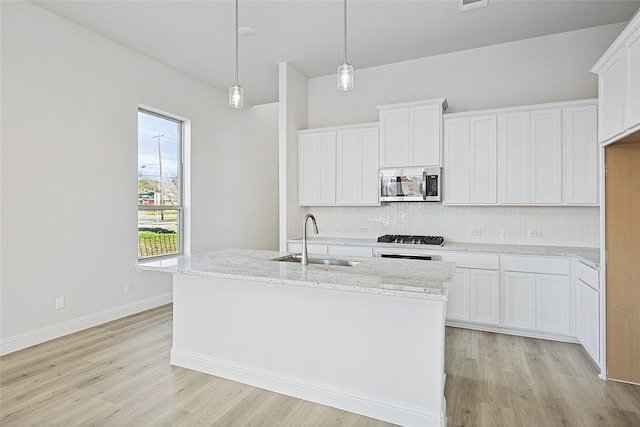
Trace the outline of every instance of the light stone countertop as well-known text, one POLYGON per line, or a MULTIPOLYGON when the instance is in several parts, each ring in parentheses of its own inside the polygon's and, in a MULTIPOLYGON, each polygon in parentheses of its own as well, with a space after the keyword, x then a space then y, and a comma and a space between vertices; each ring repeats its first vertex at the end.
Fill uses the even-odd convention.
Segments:
MULTIPOLYGON (((418 299, 426 299, 446 302, 455 269, 455 263, 360 257, 325 257, 362 261, 357 265, 350 267, 309 264, 305 267, 298 263, 273 261, 271 260, 289 254, 273 251, 261 251, 232 249, 162 260, 138 263, 138 271, 156 271, 172 273, 256 281, 260 282, 394 296, 418 299)), ((319 257, 311 254, 310 258, 319 257)))
MULTIPOLYGON (((542 256, 559 256, 572 257, 586 264, 595 268, 600 268, 600 248, 557 246, 549 246, 506 244, 482 243, 450 242, 445 242, 443 246, 379 243, 377 239, 330 237, 314 236, 307 239, 309 243, 337 245, 362 246, 386 248, 406 248, 440 251, 452 251, 506 254, 535 255, 542 256)), ((301 242, 301 239, 293 239, 289 242, 301 242)))

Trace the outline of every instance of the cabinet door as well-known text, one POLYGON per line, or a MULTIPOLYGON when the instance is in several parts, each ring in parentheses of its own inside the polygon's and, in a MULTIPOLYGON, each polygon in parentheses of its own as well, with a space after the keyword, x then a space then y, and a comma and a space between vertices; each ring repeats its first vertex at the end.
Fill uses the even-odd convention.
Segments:
POLYGON ((563 202, 569 204, 598 204, 598 153, 597 130, 597 113, 595 105, 589 105, 563 109, 563 144, 562 162, 563 166, 563 202))
POLYGON ((303 206, 324 205, 334 205, 336 200, 336 132, 331 132, 305 133, 299 137, 298 150, 299 204, 303 206))
POLYGON ((624 49, 620 49, 607 63, 603 68, 599 75, 599 107, 598 138, 599 142, 603 142, 621 133, 625 130, 625 112, 627 84, 626 56, 624 49))
POLYGON ((470 320, 477 322, 496 325, 499 324, 499 271, 474 270, 470 270, 470 320))
POLYGON ((470 197, 470 176, 469 172, 470 164, 470 147, 469 124, 469 118, 461 118, 457 119, 444 119, 444 137, 445 141, 444 146, 445 155, 444 170, 444 183, 446 190, 444 193, 444 201, 447 203, 469 203, 470 197))
POLYGON ((470 194, 469 199, 470 203, 485 204, 492 204, 497 202, 497 162, 496 115, 487 115, 489 116, 471 117, 469 122, 470 172, 470 194))
POLYGON ((556 109, 531 111, 531 202, 543 204, 561 204, 561 109, 556 109))
POLYGON ((585 340, 583 344, 584 347, 595 362, 599 364, 600 334, 599 298, 599 292, 586 285, 585 294, 586 292, 586 307, 587 311, 586 330, 585 340))
POLYGON ((640 28, 638 28, 630 37, 626 43, 627 57, 627 112, 626 127, 629 128, 640 124, 640 28))
POLYGON ((379 131, 377 127, 373 127, 360 130, 360 164, 361 172, 360 195, 359 203, 366 205, 380 205, 380 199, 379 190, 380 186, 379 179, 379 131))
POLYGON ((410 108, 404 108, 402 109, 380 111, 380 118, 381 143, 380 152, 380 167, 406 167, 409 163, 410 119, 410 108))
POLYGON ((360 199, 360 190, 362 178, 361 167, 361 154, 358 129, 352 129, 337 132, 337 195, 336 193, 337 204, 348 204, 354 205, 359 203, 360 199))
POLYGON ((531 174, 529 157, 530 149, 530 112, 518 112, 498 115, 498 203, 513 204, 530 203, 530 178, 531 174))
POLYGON ((468 269, 457 268, 455 272, 453 280, 451 284, 446 307, 446 319, 469 321, 469 285, 470 273, 468 269))
POLYGON ((568 335, 570 332, 570 307, 569 276, 546 275, 536 274, 536 325, 538 330, 542 331, 568 335))
POLYGON ((599 336, 600 332, 599 317, 599 292, 591 287, 581 280, 577 280, 576 290, 577 328, 577 336, 580 342, 588 353, 596 363, 599 363, 599 353, 600 341, 599 336))
POLYGON ((527 273, 505 272, 504 275, 505 284, 504 289, 504 302, 505 326, 526 329, 536 329, 536 317, 535 304, 536 300, 535 283, 535 274, 527 273))
POLYGON ((411 149, 411 154, 410 165, 417 166, 439 166, 441 163, 440 155, 441 137, 441 104, 418 107, 412 107, 410 110, 411 129, 410 133, 411 149))

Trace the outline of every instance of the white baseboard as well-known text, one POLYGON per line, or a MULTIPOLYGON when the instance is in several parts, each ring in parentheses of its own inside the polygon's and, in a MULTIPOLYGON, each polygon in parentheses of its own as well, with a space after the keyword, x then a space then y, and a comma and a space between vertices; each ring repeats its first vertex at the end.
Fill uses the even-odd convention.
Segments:
POLYGON ((578 339, 572 336, 528 330, 482 324, 448 319, 445 323, 446 326, 490 332, 533 338, 573 343, 579 343, 578 339))
MULTIPOLYGON (((381 420, 404 426, 443 427, 445 412, 441 414, 379 397, 356 392, 329 385, 311 382, 273 372, 266 371, 203 355, 172 348, 171 353, 171 364, 250 385, 305 400, 329 406, 381 420)), ((442 411, 446 411, 445 405, 442 411)))
POLYGON ((164 294, 85 316, 15 336, 0 340, 0 355, 8 354, 32 346, 76 332, 93 327, 137 313, 173 302, 173 293, 169 292, 164 294))

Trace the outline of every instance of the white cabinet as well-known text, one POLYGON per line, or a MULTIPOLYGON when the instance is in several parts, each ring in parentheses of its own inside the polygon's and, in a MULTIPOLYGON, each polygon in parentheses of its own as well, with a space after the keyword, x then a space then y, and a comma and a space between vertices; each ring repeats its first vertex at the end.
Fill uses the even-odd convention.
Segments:
POLYGON ((448 262, 455 262, 457 266, 453 281, 450 288, 447 306, 447 319, 476 323, 495 325, 499 325, 500 313, 499 297, 500 293, 499 259, 498 255, 453 253, 442 253, 442 260, 448 262))
POLYGON ((571 331, 570 317, 571 313, 570 286, 570 264, 568 259, 564 258, 523 257, 518 256, 504 256, 504 320, 505 326, 561 335, 569 335, 571 331))
POLYGON ((536 329, 540 331, 548 332, 566 335, 570 335, 570 276, 547 275, 536 274, 536 329))
POLYGON ((530 112, 516 112, 498 114, 498 199, 500 203, 513 204, 523 204, 530 203, 530 183, 531 171, 529 158, 530 146, 530 112))
POLYGON ((482 112, 449 114, 444 116, 444 190, 443 199, 445 204, 563 205, 597 205, 598 184, 597 138, 595 100, 576 101, 492 110, 482 112))
POLYGON ((577 319, 577 336, 580 342, 594 361, 599 365, 600 351, 600 330, 599 297, 599 285, 598 271, 579 262, 576 264, 576 297, 577 319))
POLYGON ((380 116, 380 168, 418 166, 441 166, 441 147, 442 143, 441 130, 442 112, 447 108, 446 99, 438 99, 416 102, 379 106, 380 116))
POLYGON ((531 145, 530 149, 531 169, 531 203, 538 204, 561 204, 561 110, 557 108, 546 110, 531 111, 531 145))
POLYGON ((378 126, 370 124, 300 131, 298 135, 298 170, 299 206, 361 205, 366 206, 379 205, 378 148, 378 126))
POLYGON ((336 131, 320 131, 316 132, 300 133, 298 140, 298 173, 299 205, 303 206, 318 205, 335 205, 336 201, 336 131))
POLYGON ((561 110, 556 108, 498 114, 499 127, 498 136, 498 174, 499 202, 503 204, 553 204, 561 202, 561 110))
POLYGON ((511 272, 504 272, 505 285, 504 290, 504 311, 505 315, 504 322, 506 326, 524 329, 529 329, 533 330, 536 328, 535 315, 535 300, 536 296, 535 275, 531 273, 511 272))
POLYGON ((637 18, 636 23, 637 27, 625 44, 627 55, 627 92, 627 106, 626 127, 630 128, 640 124, 640 25, 637 18))
POLYGON ((562 157, 563 181, 562 198, 564 204, 576 204, 585 205, 598 203, 598 155, 597 132, 597 111, 596 104, 573 107, 563 108, 562 112, 563 148, 562 157))
POLYGON ((499 294, 500 290, 499 271, 479 270, 470 270, 470 290, 469 294, 470 302, 470 321, 494 325, 498 325, 500 320, 500 313, 499 294))
POLYGON ((359 246, 333 245, 328 245, 328 254, 335 256, 347 256, 368 257, 372 257, 373 253, 373 249, 371 247, 359 246))
POLYGON ((337 191, 336 204, 341 205, 380 205, 379 192, 378 143, 378 127, 373 127, 362 128, 337 131, 337 191))
POLYGON ((497 172, 496 166, 497 162, 496 115, 484 115, 450 119, 445 119, 445 141, 444 145, 445 157, 445 183, 444 202, 454 204, 495 204, 497 200, 496 178, 497 172))
POLYGON ((636 131, 640 123, 640 14, 636 14, 634 18, 590 71, 598 74, 599 90, 598 137, 599 142, 614 141, 636 131))
POLYGON ((454 320, 469 321, 469 291, 470 269, 456 268, 453 280, 450 287, 446 308, 446 318, 454 320))

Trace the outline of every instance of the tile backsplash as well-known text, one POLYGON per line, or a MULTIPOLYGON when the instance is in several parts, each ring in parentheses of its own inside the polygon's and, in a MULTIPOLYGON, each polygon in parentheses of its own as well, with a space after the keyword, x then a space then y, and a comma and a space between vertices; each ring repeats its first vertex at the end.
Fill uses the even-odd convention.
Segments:
POLYGON ((457 242, 496 243, 561 246, 599 247, 599 207, 550 207, 516 206, 446 206, 439 203, 404 202, 386 203, 379 207, 313 207, 308 210, 316 217, 321 236, 374 238, 384 234, 443 235, 446 241, 457 242))

